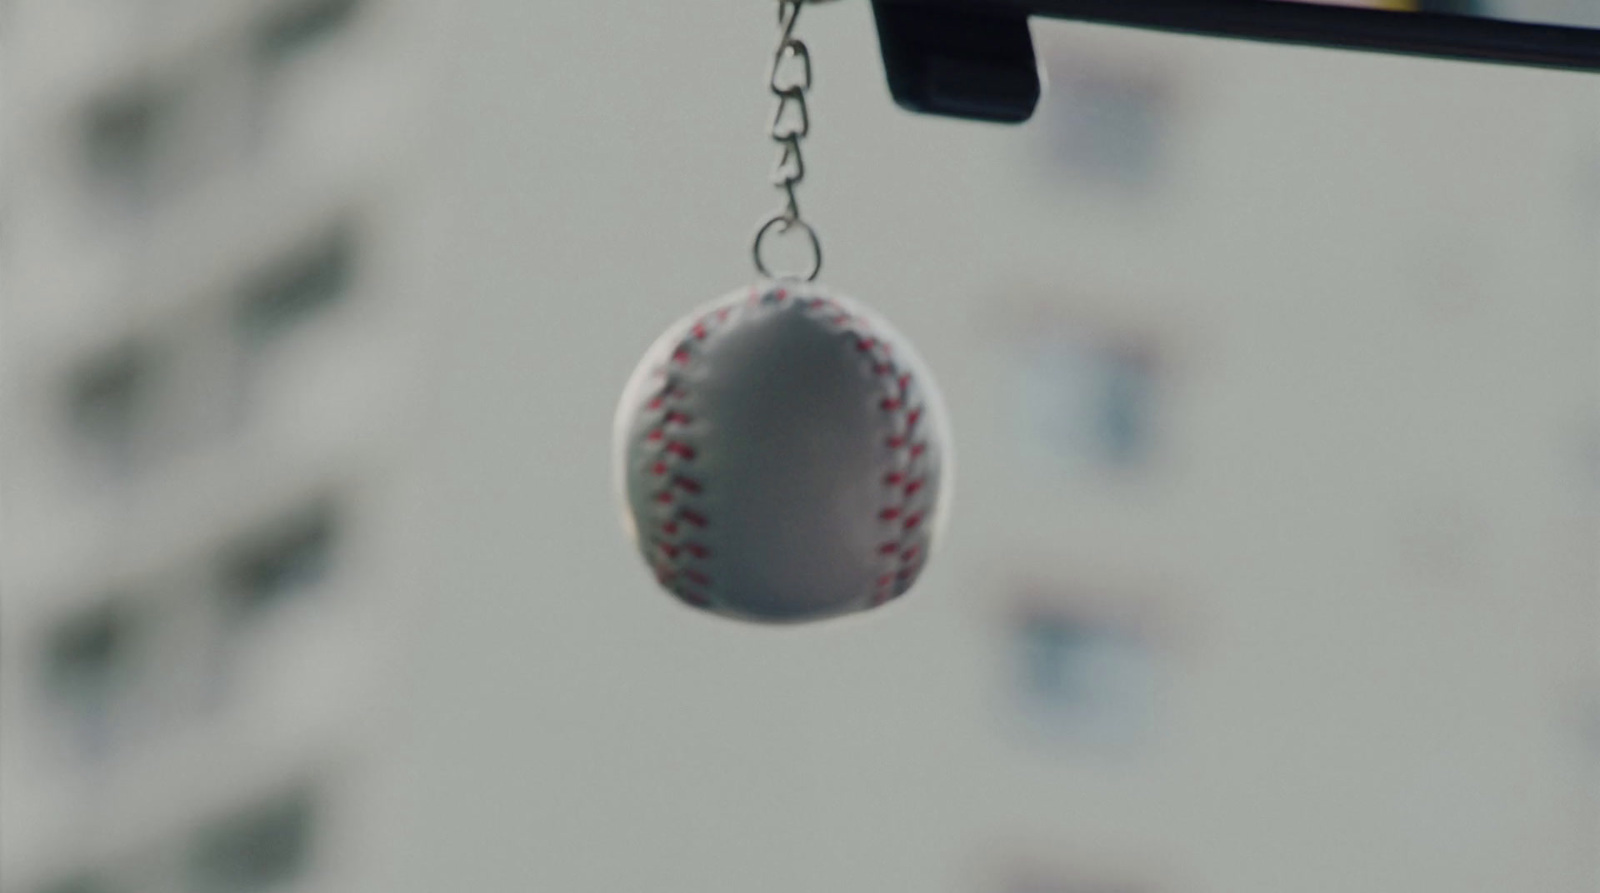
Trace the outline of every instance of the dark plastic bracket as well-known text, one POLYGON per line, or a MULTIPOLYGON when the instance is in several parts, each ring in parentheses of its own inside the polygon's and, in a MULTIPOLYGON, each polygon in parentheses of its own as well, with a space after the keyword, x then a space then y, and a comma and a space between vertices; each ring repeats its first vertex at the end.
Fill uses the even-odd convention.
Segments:
POLYGON ((1276 0, 872 0, 890 90, 898 104, 917 112, 1012 123, 1028 119, 1037 103, 1040 87, 1027 17, 1037 15, 1188 33, 1600 72, 1600 30, 1490 20, 1454 13, 1465 0, 1424 0, 1426 12, 1406 13, 1276 0))
POLYGON ((975 4, 960 8, 885 0, 874 0, 873 7, 890 90, 897 103, 914 111, 995 122, 1014 123, 1029 119, 1039 99, 1040 85, 1026 11, 975 4))

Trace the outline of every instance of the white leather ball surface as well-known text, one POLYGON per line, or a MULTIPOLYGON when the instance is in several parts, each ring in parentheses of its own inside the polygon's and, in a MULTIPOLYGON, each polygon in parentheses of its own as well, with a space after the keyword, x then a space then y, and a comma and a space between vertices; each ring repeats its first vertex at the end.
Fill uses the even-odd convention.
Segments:
POLYGON ((930 375, 905 340, 870 310, 811 283, 778 281, 735 292, 675 323, 645 354, 624 391, 615 422, 615 474, 630 534, 660 585, 688 604, 723 615, 762 622, 797 622, 865 610, 904 594, 923 569, 947 504, 950 459, 944 407, 930 375))

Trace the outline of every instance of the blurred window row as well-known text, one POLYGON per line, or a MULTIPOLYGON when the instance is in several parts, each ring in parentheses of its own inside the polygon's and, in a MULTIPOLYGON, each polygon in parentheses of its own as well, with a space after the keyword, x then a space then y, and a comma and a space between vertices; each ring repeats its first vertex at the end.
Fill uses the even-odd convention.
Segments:
POLYGON ((170 852, 111 870, 84 870, 53 881, 37 889, 37 893, 129 893, 146 890, 159 890, 171 893, 241 893, 288 888, 303 881, 314 869, 319 818, 325 809, 314 786, 302 783, 266 796, 193 831, 170 852))
POLYGON ((216 65, 234 66, 237 58, 199 59, 119 83, 92 99, 82 113, 81 148, 91 187, 139 206, 171 192, 212 166, 219 149, 227 151, 218 135, 234 133, 251 142, 270 132, 276 94, 296 64, 355 22, 364 0, 299 0, 273 5, 251 25, 243 43, 245 80, 233 79, 216 65), (236 96, 218 92, 218 87, 238 83, 245 89, 236 96))
POLYGON ((344 300, 354 289, 358 273, 359 235, 352 221, 342 220, 241 281, 225 307, 223 320, 198 331, 180 325, 129 334, 119 341, 85 357, 67 376, 62 401, 70 436, 93 463, 116 472, 137 468, 173 447, 185 428, 205 427, 194 417, 208 409, 238 414, 239 394, 214 392, 242 382, 248 363, 224 369, 216 369, 216 361, 189 363, 179 361, 187 352, 184 339, 204 341, 202 353, 214 359, 218 354, 207 346, 221 343, 235 349, 221 353, 245 361, 344 300), (211 391, 214 402, 202 398, 211 391))
POLYGON ((172 692, 158 690, 176 679, 200 679, 213 684, 228 677, 214 662, 218 654, 225 658, 267 618, 290 604, 322 593, 337 569, 341 544, 347 541, 348 513, 331 494, 320 493, 287 512, 266 518, 198 560, 198 567, 183 569, 195 573, 203 583, 190 589, 178 583, 177 599, 153 589, 156 584, 118 588, 59 620, 41 636, 38 672, 42 693, 83 754, 98 758, 122 751, 132 736, 125 720, 162 714, 154 705, 172 706, 172 692), (173 634, 199 618, 210 618, 199 640, 173 634))

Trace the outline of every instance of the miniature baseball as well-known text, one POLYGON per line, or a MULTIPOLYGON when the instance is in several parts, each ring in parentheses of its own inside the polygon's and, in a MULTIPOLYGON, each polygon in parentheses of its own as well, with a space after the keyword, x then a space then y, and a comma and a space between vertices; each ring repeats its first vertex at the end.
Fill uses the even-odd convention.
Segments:
POLYGON ((645 354, 624 390, 615 421, 614 469, 626 527, 658 583, 686 604, 727 617, 766 623, 795 623, 867 610, 904 595, 924 569, 948 504, 951 459, 944 407, 932 378, 908 343, 873 311, 810 282, 774 281, 730 294, 671 326, 645 354))

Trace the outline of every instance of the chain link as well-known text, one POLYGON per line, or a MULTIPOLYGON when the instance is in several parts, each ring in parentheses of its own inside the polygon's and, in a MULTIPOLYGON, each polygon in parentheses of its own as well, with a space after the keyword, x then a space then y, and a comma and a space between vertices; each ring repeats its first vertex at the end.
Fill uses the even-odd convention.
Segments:
POLYGON ((819 239, 814 229, 802 219, 795 190, 806 174, 800 144, 809 133, 809 115, 805 99, 813 81, 811 61, 807 45, 793 34, 804 0, 779 0, 778 15, 780 36, 769 74, 769 87, 777 100, 769 127, 769 135, 780 146, 771 177, 774 186, 784 192, 784 206, 766 219, 756 232, 752 250, 757 271, 766 278, 779 278, 771 273, 762 256, 763 242, 771 232, 785 233, 797 228, 807 237, 812 253, 812 262, 805 274, 788 277, 814 281, 820 271, 822 259, 819 239))

